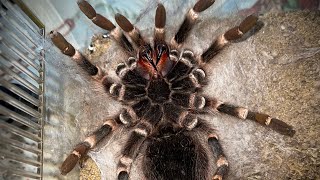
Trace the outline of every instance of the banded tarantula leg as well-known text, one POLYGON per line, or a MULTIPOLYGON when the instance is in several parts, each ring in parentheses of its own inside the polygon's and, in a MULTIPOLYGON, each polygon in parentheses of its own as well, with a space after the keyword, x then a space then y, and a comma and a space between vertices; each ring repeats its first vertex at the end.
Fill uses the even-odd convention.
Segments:
POLYGON ((80 159, 81 158, 85 156, 90 149, 91 149, 105 137, 112 132, 118 127, 118 124, 114 121, 116 120, 111 119, 104 122, 103 126, 102 126, 85 139, 84 141, 75 146, 75 147, 72 152, 64 161, 60 169, 62 175, 65 175, 71 171, 75 166, 80 159))
MULTIPOLYGON (((197 63, 194 57, 194 53, 188 50, 184 50, 186 51, 183 51, 179 59, 171 70, 167 77, 167 79, 171 82, 179 80, 187 75, 192 71, 195 64, 197 63)), ((177 56, 176 52, 171 51, 170 54, 170 58, 176 59, 177 57, 177 56)))
POLYGON ((146 138, 148 134, 144 128, 142 127, 137 127, 131 134, 127 142, 126 143, 125 147, 122 152, 122 156, 119 161, 117 171, 118 176, 118 180, 126 180, 129 178, 129 174, 131 167, 136 155, 138 152, 140 147, 146 138))
POLYGON ((160 71, 161 76, 164 77, 169 73, 178 60, 178 57, 175 49, 170 51, 169 47, 165 41, 165 32, 166 16, 166 12, 164 6, 161 4, 159 4, 156 11, 155 19, 154 40, 154 46, 155 56, 156 62, 153 63, 157 64, 156 66, 159 73, 160 71))
POLYGON ((140 75, 135 69, 137 65, 137 60, 133 57, 129 57, 129 58, 126 62, 126 63, 119 63, 116 69, 116 73, 121 80, 125 85, 130 85, 137 86, 146 87, 147 83, 148 83, 146 79, 141 76, 140 75))
POLYGON ((128 86, 124 84, 113 83, 106 78, 105 77, 102 81, 102 83, 105 89, 111 96, 115 98, 119 101, 128 101, 137 100, 141 99, 146 96, 146 91, 144 87, 142 86, 128 86))
POLYGON ((79 51, 75 50, 73 46, 68 42, 66 40, 59 32, 55 31, 51 31, 50 33, 50 37, 53 43, 57 48, 61 50, 62 53, 66 55, 71 57, 77 64, 91 76, 96 79, 99 79, 103 77, 103 71, 98 67, 90 63, 79 51))
POLYGON ((191 30, 195 24, 198 18, 200 12, 201 12, 205 10, 211 6, 215 1, 216 0, 199 0, 194 6, 193 8, 189 10, 183 22, 178 31, 174 37, 171 42, 171 44, 174 48, 178 48, 180 44, 181 44, 184 42, 188 35, 191 30))
MULTIPOLYGON (((222 180, 226 174, 227 174, 229 169, 229 165, 226 157, 223 151, 223 149, 219 142, 218 137, 216 133, 214 133, 214 129, 210 128, 210 125, 204 120, 200 118, 195 122, 197 123, 192 123, 190 124, 195 124, 194 127, 193 132, 197 132, 196 131, 203 133, 203 132, 207 133, 208 141, 209 148, 211 149, 215 159, 216 159, 216 163, 217 167, 216 171, 212 179, 215 180, 222 180)), ((188 125, 188 123, 185 124, 188 125)), ((188 118, 191 119, 193 118, 188 118)))
POLYGON ((200 60, 200 61, 204 63, 208 63, 212 58, 222 50, 225 45, 226 45, 231 41, 236 40, 240 38, 251 29, 254 27, 258 19, 256 16, 252 15, 250 15, 241 22, 240 25, 230 29, 226 32, 218 37, 206 51, 201 55, 200 60))
POLYGON ((131 44, 123 33, 117 29, 116 30, 116 26, 113 23, 103 16, 97 13, 96 12, 94 9, 87 1, 83 0, 78 0, 78 2, 77 3, 80 9, 92 22, 101 28, 111 32, 111 35, 121 47, 122 47, 130 54, 131 54, 135 51, 134 50, 131 44))
POLYGON ((136 125, 125 145, 123 150, 122 151, 122 156, 119 161, 117 170, 118 178, 120 180, 126 180, 129 178, 129 174, 131 167, 131 166, 139 151, 141 146, 147 137, 155 126, 161 119, 163 115, 163 112, 160 105, 152 105, 144 115, 140 122, 136 125))
POLYGON ((257 112, 253 112, 248 110, 247 108, 239 107, 233 106, 235 105, 226 104, 214 99, 213 99, 208 102, 213 109, 226 114, 242 119, 247 119, 255 121, 262 125, 266 126, 284 135, 290 136, 292 137, 295 133, 295 129, 294 131, 293 127, 282 121, 278 119, 270 117, 269 115, 257 112))
POLYGON ((199 95, 196 93, 192 93, 176 92, 172 92, 170 95, 170 97, 173 103, 180 106, 184 107, 188 109, 195 110, 200 110, 204 108, 206 103, 205 99, 203 96, 199 95))
POLYGON ((126 32, 134 43, 139 47, 147 44, 144 40, 140 33, 140 31, 135 27, 133 25, 126 17, 118 13, 115 15, 115 19, 117 23, 121 28, 122 30, 126 32))
POLYGON ((151 130, 151 124, 145 122, 141 122, 137 126, 131 134, 122 152, 122 156, 119 161, 117 170, 118 178, 120 180, 126 180, 129 178, 129 174, 131 167, 132 164, 136 156, 139 151, 141 146, 146 138, 149 134, 151 130))
POLYGON ((161 4, 159 4, 156 11, 155 20, 154 40, 155 44, 161 43, 165 41, 165 30, 166 18, 166 14, 165 7, 161 4))
POLYGON ((226 157, 223 152, 223 150, 218 140, 218 136, 216 134, 212 133, 208 135, 208 143, 211 149, 216 157, 217 161, 216 160, 217 169, 215 174, 212 179, 215 180, 222 180, 223 178, 227 173, 229 169, 229 165, 226 157))

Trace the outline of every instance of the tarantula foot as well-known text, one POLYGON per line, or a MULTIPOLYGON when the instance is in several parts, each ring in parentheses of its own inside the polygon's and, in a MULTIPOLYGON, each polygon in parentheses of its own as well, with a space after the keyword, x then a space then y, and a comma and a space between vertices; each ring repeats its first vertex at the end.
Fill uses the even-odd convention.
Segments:
POLYGON ((118 176, 118 180, 128 180, 129 175, 128 174, 126 171, 121 171, 118 176))
POLYGON ((65 160, 60 168, 60 171, 62 175, 66 175, 68 173, 74 168, 77 163, 79 159, 79 158, 80 157, 75 154, 70 154, 65 160))
POLYGON ((281 134, 286 135, 292 137, 295 133, 296 132, 293 128, 293 127, 282 121, 274 118, 272 118, 270 123, 269 126, 272 129, 280 133, 281 134))

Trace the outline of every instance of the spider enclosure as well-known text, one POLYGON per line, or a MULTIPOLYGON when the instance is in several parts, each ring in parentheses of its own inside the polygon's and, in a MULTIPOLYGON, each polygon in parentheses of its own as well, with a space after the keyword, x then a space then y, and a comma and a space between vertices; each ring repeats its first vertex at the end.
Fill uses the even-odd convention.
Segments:
MULTIPOLYGON (((300 43, 299 39, 287 38, 292 32, 303 33, 303 26, 295 26, 295 30, 286 29, 292 25, 283 22, 289 15, 276 16, 279 20, 272 19, 274 15, 266 15, 258 19, 264 25, 254 30, 250 35, 227 47, 204 68, 209 79, 208 83, 203 92, 211 97, 216 97, 224 101, 261 112, 265 112, 289 123, 297 128, 300 118, 292 109, 296 110, 302 114, 306 114, 310 124, 317 122, 313 114, 317 114, 317 109, 307 108, 315 105, 319 102, 316 97, 313 101, 318 86, 314 86, 305 78, 314 80, 318 78, 319 69, 315 59, 308 59, 302 62, 300 58, 319 56, 318 42, 312 39, 298 52, 300 56, 294 55, 290 58, 280 50, 294 50, 288 47, 289 43, 300 43), (292 87, 294 92, 300 91, 299 95, 309 97, 308 101, 303 98, 297 104, 297 94, 286 91, 286 86, 292 87), (271 36, 274 42, 279 39, 283 40, 280 47, 270 41, 271 36), (307 92, 303 93, 301 83, 305 82, 304 86, 310 86, 307 92), (308 110, 310 114, 300 112, 308 110), (281 31, 283 25, 286 31, 281 31)), ((311 162, 310 169, 296 169, 309 162, 299 163, 293 147, 300 148, 296 140, 310 141, 310 137, 317 137, 312 133, 308 139, 302 135, 290 139, 250 121, 244 121, 218 114, 214 116, 205 116, 204 120, 211 121, 217 131, 231 168, 228 179, 244 177, 251 178, 281 179, 288 177, 317 177, 311 162), (286 162, 282 161, 291 157, 296 157, 286 162), (266 166, 275 162, 278 166, 266 166), (285 168, 280 173, 279 167, 285 168)), ((64 133, 77 133, 77 128, 81 129, 81 138, 77 137, 68 140, 68 148, 64 147, 65 152, 70 152, 74 145, 95 129, 102 125, 104 119, 111 117, 118 112, 120 105, 110 98, 99 91, 91 91, 97 86, 71 62, 60 61, 54 65, 62 72, 69 72, 61 76, 69 76, 75 79, 74 83, 66 82, 63 93, 69 97, 64 97, 61 113, 51 112, 52 117, 56 116, 56 120, 65 119, 73 120, 73 127, 68 124, 58 124, 62 129, 67 128, 64 133)), ((201 20, 191 32, 184 46, 187 49, 192 49, 195 53, 199 53, 204 49, 219 35, 240 22, 237 18, 230 20, 221 20, 210 18, 210 12, 204 12, 200 15, 201 20)), ((125 142, 129 131, 125 129, 118 129, 110 139, 103 142, 94 150, 89 153, 99 166, 103 177, 116 179, 115 168, 122 154, 118 153, 125 142)), ((98 60, 111 76, 118 64, 128 58, 113 42, 106 42, 110 44, 105 53, 100 56, 98 60)), ((317 28, 319 21, 319 13, 309 14, 302 13, 297 15, 293 13, 291 18, 303 16, 305 17, 312 16, 311 21, 300 19, 299 23, 305 23, 312 28, 317 28)), ((144 153, 139 153, 130 172, 130 178, 137 179, 141 174, 141 160, 144 153)), ((173 37, 179 26, 168 25, 166 35, 169 38, 173 37)), ((154 15, 146 16, 148 22, 152 22, 154 15)), ((311 156, 315 149, 305 152, 306 156, 311 156)), ((178 19, 178 23, 183 21, 185 11, 178 19)), ((145 32, 144 37, 151 37, 152 29, 149 34, 145 32)), ((167 22, 177 22, 168 18, 167 22)), ((312 127, 308 126, 313 132, 317 132, 312 127)), ((299 131, 305 131, 301 127, 299 131)), ((308 147, 308 143, 302 146, 308 147)), ((136 27, 140 28, 139 22, 136 27)))

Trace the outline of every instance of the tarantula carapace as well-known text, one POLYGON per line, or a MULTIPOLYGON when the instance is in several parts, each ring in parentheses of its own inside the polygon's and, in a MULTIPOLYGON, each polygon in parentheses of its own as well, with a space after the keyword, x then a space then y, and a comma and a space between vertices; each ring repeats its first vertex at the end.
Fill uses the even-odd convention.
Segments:
POLYGON ((92 64, 57 32, 53 31, 50 34, 53 42, 64 54, 69 56, 91 76, 97 81, 101 82, 107 93, 122 103, 124 107, 119 115, 106 121, 102 126, 83 141, 77 145, 61 166, 61 173, 66 174, 72 170, 81 157, 85 156, 89 150, 93 148, 105 137, 121 126, 132 129, 131 133, 123 147, 117 169, 117 177, 121 180, 128 179, 131 166, 143 144, 146 144, 142 170, 146 179, 210 179, 211 175, 215 179, 222 179, 227 173, 229 165, 214 130, 206 120, 199 118, 198 114, 213 111, 227 114, 242 119, 247 119, 255 121, 285 135, 293 136, 295 132, 291 126, 266 114, 251 111, 245 108, 225 103, 216 99, 209 98, 201 94, 201 88, 207 83, 206 74, 202 67, 210 61, 228 43, 239 39, 254 27, 258 18, 252 15, 244 19, 241 23, 218 37, 202 54, 196 55, 190 50, 185 50, 181 48, 189 33, 197 21, 200 12, 204 11, 213 4, 215 0, 199 0, 188 12, 178 31, 168 44, 165 40, 165 34, 166 14, 164 6, 159 4, 157 8, 155 18, 154 41, 149 43, 144 39, 138 29, 131 24, 124 16, 117 14, 115 20, 122 30, 113 25, 109 20, 97 13, 87 1, 79 0, 78 4, 82 12, 98 26, 109 31, 111 36, 130 57, 124 62, 118 65, 115 71, 121 82, 112 82, 100 68, 92 64), (210 158, 216 158, 216 171, 210 164, 210 158))

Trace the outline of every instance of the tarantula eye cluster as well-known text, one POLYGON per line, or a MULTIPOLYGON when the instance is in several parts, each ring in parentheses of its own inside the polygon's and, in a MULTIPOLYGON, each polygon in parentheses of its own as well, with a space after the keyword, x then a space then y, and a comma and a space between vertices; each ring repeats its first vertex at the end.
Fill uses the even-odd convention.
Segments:
POLYGON ((215 55, 229 43, 240 38, 254 27, 258 18, 252 15, 247 17, 239 24, 218 37, 212 43, 201 55, 195 56, 192 50, 185 50, 181 48, 199 17, 199 13, 207 9, 213 4, 215 0, 199 0, 188 12, 179 29, 169 43, 166 40, 165 34, 166 14, 164 6, 160 4, 156 10, 153 48, 143 37, 135 26, 122 15, 117 14, 115 19, 120 28, 112 24, 108 19, 97 13, 87 1, 79 0, 78 4, 82 12, 98 26, 110 32, 110 36, 128 56, 128 60, 118 65, 115 71, 121 81, 117 82, 111 81, 100 68, 92 64, 57 32, 51 32, 52 41, 64 54, 69 56, 91 76, 102 83, 109 95, 123 104, 123 108, 118 115, 104 122, 102 126, 83 141, 77 145, 61 166, 61 173, 66 174, 71 171, 79 160, 84 155, 105 137, 114 132, 114 130, 121 126, 132 130, 122 149, 116 172, 119 180, 128 179, 132 164, 141 146, 145 145, 142 171, 146 179, 207 179, 211 176, 215 179, 221 180, 227 173, 229 165, 213 128, 209 125, 208 121, 198 117, 198 113, 208 113, 212 110, 239 118, 255 121, 280 133, 286 135, 293 136, 295 132, 291 126, 282 121, 265 114, 251 111, 247 108, 235 106, 203 95, 201 89, 207 82, 205 71, 201 68, 212 60, 215 55), (209 158, 217 158, 215 172, 210 169, 209 158))

